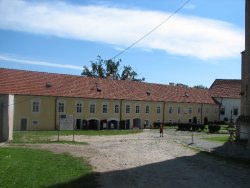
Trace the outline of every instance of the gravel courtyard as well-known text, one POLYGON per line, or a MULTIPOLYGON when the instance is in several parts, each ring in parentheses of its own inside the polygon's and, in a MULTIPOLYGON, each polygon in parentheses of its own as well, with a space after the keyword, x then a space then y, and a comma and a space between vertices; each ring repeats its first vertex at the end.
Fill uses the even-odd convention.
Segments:
MULTIPOLYGON (((250 187, 250 170, 249 166, 235 162, 230 161, 208 155, 189 148, 180 143, 180 135, 176 134, 172 131, 165 134, 163 138, 159 137, 158 130, 144 130, 143 133, 131 135, 109 136, 75 136, 75 140, 88 142, 88 145, 67 145, 55 144, 37 145, 39 147, 56 152, 67 152, 74 156, 87 158, 97 174, 97 176, 100 187, 115 188, 141 187, 145 188, 170 187, 214 187, 226 188, 235 187, 250 187)), ((183 137, 184 140, 190 139, 189 135, 183 137)))

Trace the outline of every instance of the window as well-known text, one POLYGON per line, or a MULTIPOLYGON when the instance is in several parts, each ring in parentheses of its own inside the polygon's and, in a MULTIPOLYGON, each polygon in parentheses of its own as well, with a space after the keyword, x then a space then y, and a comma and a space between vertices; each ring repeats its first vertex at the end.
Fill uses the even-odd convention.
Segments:
POLYGON ((138 105, 136 105, 135 112, 137 114, 141 113, 140 112, 140 106, 138 105))
POLYGON ((157 110, 156 108, 157 114, 159 114, 161 113, 161 109, 160 106, 157 106, 157 110))
POLYGON ((39 113, 40 111, 40 102, 36 100, 32 102, 32 112, 35 113, 39 113))
POLYGON ((32 125, 38 125, 39 121, 37 120, 33 120, 32 123, 32 125))
POLYGON ((145 113, 148 114, 150 113, 150 107, 147 105, 145 109, 145 113))
POLYGON ((115 106, 115 113, 119 113, 119 105, 117 103, 115 106))
POLYGON ((181 114, 181 107, 178 107, 177 112, 179 114, 181 114))
POLYGON ((201 112, 201 108, 199 106, 198 108, 198 114, 202 113, 201 112))
POLYGON ((126 113, 130 113, 130 105, 126 105, 126 113))
POLYGON ((188 110, 190 115, 191 113, 192 115, 192 108, 190 108, 188 110))
POLYGON ((81 103, 77 103, 76 106, 76 112, 78 113, 82 113, 82 104, 81 103))
POLYGON ((95 113, 95 104, 90 104, 90 113, 95 113))
POLYGON ((169 107, 169 114, 172 114, 173 112, 173 107, 169 107))
POLYGON ((221 115, 225 115, 225 108, 223 107, 221 107, 220 112, 221 115))
POLYGON ((64 113, 65 111, 65 109, 64 102, 59 102, 58 105, 58 112, 60 113, 64 113))
POLYGON ((233 111, 233 115, 237 116, 238 114, 238 108, 234 108, 233 111))
POLYGON ((108 112, 108 108, 107 104, 103 104, 103 108, 102 109, 103 113, 107 113, 108 112))

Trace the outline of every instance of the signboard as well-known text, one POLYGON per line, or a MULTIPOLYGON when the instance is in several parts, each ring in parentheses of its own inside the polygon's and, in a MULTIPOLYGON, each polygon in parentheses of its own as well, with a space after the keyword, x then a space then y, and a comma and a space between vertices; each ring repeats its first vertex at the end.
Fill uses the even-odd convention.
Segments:
POLYGON ((60 118, 60 130, 73 130, 73 116, 71 115, 61 115, 60 118))

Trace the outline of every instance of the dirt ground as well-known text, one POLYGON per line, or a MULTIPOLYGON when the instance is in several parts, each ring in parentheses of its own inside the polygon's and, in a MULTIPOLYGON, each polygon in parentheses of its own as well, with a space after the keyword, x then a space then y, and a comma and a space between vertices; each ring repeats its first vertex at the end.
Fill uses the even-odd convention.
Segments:
MULTIPOLYGON (((227 188, 234 187, 250 187, 250 170, 247 166, 210 156, 191 149, 176 142, 176 136, 169 134, 165 135, 161 139, 157 130, 144 130, 143 133, 132 135, 106 136, 75 136, 75 141, 85 141, 89 145, 71 145, 57 144, 35 145, 38 147, 50 150, 54 152, 63 153, 67 152, 74 156, 81 157, 85 157, 93 167, 94 171, 98 173, 98 181, 101 187, 107 188, 140 187, 146 188, 169 187, 193 187, 191 188, 200 187, 204 188, 213 187, 227 188)), ((72 139, 70 137, 63 139, 72 139)))

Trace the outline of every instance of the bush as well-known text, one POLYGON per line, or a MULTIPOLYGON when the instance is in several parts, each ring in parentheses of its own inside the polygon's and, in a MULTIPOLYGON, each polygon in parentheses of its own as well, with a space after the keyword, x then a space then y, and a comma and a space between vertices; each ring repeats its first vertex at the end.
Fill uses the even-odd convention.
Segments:
POLYGON ((159 122, 154 122, 153 124, 153 128, 159 128, 161 123, 159 122))
POLYGON ((220 132, 218 131, 222 128, 218 125, 214 124, 212 124, 208 125, 208 127, 209 133, 213 133, 220 132))

